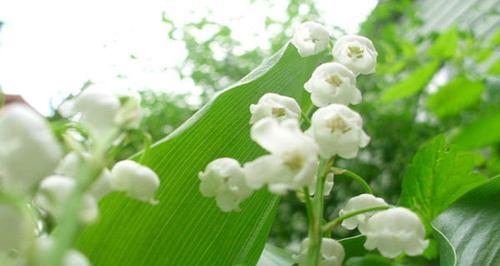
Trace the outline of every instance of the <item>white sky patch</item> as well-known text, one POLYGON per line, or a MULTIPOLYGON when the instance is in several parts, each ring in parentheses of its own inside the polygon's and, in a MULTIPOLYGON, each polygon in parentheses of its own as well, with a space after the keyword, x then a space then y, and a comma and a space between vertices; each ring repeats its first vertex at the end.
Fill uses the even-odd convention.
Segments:
MULTIPOLYGON (((167 32, 168 28, 162 21, 162 13, 166 12, 167 16, 177 23, 186 23, 197 20, 202 17, 227 25, 232 29, 232 37, 240 41, 244 50, 257 48, 268 49, 270 33, 265 31, 264 19, 267 15, 280 20, 285 19, 285 8, 288 1, 281 0, 273 1, 271 7, 264 1, 257 1, 252 5, 249 0, 186 0, 182 1, 166 0, 150 0, 146 1, 126 0, 97 0, 75 1, 53 0, 9 0, 0 2, 0 19, 4 24, 0 32, 0 85, 6 93, 19 94, 42 113, 49 114, 51 102, 57 104, 67 95, 78 91, 87 79, 93 82, 110 84, 117 80, 124 82, 132 89, 141 90, 149 89, 180 93, 191 93, 194 104, 201 91, 190 78, 181 80, 175 68, 182 64, 187 52, 182 42, 168 39, 167 32)), ((331 26, 339 26, 354 34, 360 24, 376 5, 377 0, 317 0, 317 6, 322 12, 322 21, 331 26)))

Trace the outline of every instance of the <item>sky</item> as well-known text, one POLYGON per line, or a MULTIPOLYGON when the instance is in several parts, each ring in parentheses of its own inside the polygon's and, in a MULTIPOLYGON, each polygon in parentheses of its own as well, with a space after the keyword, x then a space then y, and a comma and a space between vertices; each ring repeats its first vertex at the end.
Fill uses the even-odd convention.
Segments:
MULTIPOLYGON (((51 105, 57 106, 64 97, 79 90, 87 80, 113 87, 127 87, 141 90, 149 89, 174 93, 188 93, 193 104, 196 104, 201 89, 189 78, 181 79, 177 73, 176 67, 180 66, 188 53, 181 41, 170 40, 167 35, 168 26, 161 21, 163 12, 178 25, 206 17, 227 25, 231 25, 232 36, 243 44, 243 49, 268 48, 269 33, 264 30, 264 18, 268 15, 278 19, 285 17, 286 0, 273 0, 270 8, 266 1, 235 0, 149 0, 145 1, 131 0, 87 0, 83 1, 51 0, 1 0, 0 5, 0 20, 4 23, 0 31, 0 86, 5 93, 20 94, 33 106, 42 113, 49 114, 51 105)), ((349 33, 356 33, 360 25, 376 5, 377 0, 316 0, 324 22, 343 28, 349 33)), ((201 39, 204 33, 200 32, 201 39)))

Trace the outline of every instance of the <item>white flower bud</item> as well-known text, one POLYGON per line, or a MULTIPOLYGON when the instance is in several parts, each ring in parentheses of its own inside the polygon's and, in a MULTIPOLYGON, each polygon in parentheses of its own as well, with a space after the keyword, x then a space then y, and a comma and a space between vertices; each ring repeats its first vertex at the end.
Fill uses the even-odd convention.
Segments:
POLYGON ((367 250, 378 249, 383 256, 390 258, 394 258, 404 252, 410 256, 414 256, 422 254, 429 244, 429 240, 425 240, 425 229, 418 216, 414 213, 406 208, 398 207, 378 212, 368 219, 367 223, 359 228, 361 233, 365 235, 367 239, 364 245, 367 250))
POLYGON ((372 42, 366 37, 355 35, 345 35, 337 40, 332 51, 333 56, 335 61, 344 65, 356 74, 369 74, 374 73, 378 54, 374 47, 372 42))
POLYGON ((263 148, 270 152, 270 155, 265 155, 245 164, 244 166, 245 176, 250 187, 257 189, 267 183, 271 192, 282 194, 289 190, 297 190, 309 185, 313 182, 318 165, 317 152, 318 148, 314 140, 302 132, 300 128, 297 120, 290 119, 280 122, 273 118, 264 118, 253 125, 251 132, 251 138, 255 141, 263 148))
MULTIPOLYGON (((70 177, 54 175, 46 178, 41 182, 37 193, 34 198, 34 203, 55 218, 60 219, 66 203, 71 196, 76 186, 76 180, 70 177)), ((84 194, 83 200, 80 212, 80 221, 85 224, 94 222, 98 216, 98 208, 95 200, 90 194, 84 194)))
POLYGON ((215 160, 208 164, 204 172, 199 172, 199 177, 201 181, 200 186, 200 190, 203 195, 207 197, 215 197, 217 205, 223 212, 235 211, 239 211, 239 204, 244 200, 250 196, 253 191, 246 183, 244 173, 238 161, 230 158, 221 158, 215 160))
POLYGON ((131 160, 124 160, 115 164, 111 171, 111 185, 114 190, 126 192, 128 196, 144 202, 148 202, 155 205, 158 201, 154 199, 157 190, 160 184, 160 180, 156 173, 149 168, 131 160))
POLYGON ((120 107, 120 102, 118 97, 110 91, 106 90, 90 88, 85 90, 73 99, 67 101, 62 104, 59 111, 63 116, 68 117, 78 114, 80 115, 79 120, 83 126, 87 128, 92 135, 97 138, 102 137, 108 137, 110 133, 116 126, 115 119, 120 107))
POLYGON ((8 204, 4 202, 0 202, 0 257, 13 250, 19 251, 25 249, 29 243, 34 238, 35 232, 35 227, 34 223, 30 218, 27 213, 13 205, 8 204))
MULTIPOLYGON (((79 164, 84 162, 84 160, 90 159, 90 155, 86 154, 83 155, 83 158, 77 154, 73 152, 66 155, 56 169, 55 174, 61 175, 74 178, 77 178, 78 174, 78 170, 79 164)), ((94 197, 97 201, 99 200, 111 192, 112 192, 111 181, 111 175, 110 170, 106 168, 102 170, 101 175, 94 181, 89 190, 88 193, 94 197)))
MULTIPOLYGON (((342 216, 346 214, 361 210, 375 207, 388 206, 384 199, 376 197, 371 194, 362 194, 349 199, 344 208, 340 210, 339 215, 342 216)), ((365 225, 369 218, 374 215, 377 211, 367 212, 368 213, 359 214, 355 216, 344 220, 341 225, 348 230, 352 230, 359 226, 365 225)))
POLYGON ((370 139, 362 129, 362 119, 360 115, 346 106, 338 104, 333 104, 319 109, 312 115, 312 124, 307 133, 313 137, 319 145, 319 153, 324 158, 330 158, 336 154, 347 159, 354 158, 357 154, 360 147, 364 147, 368 144, 370 139))
POLYGON ((273 117, 281 121, 287 119, 299 119, 301 114, 301 110, 299 105, 293 98, 273 93, 267 93, 259 99, 258 104, 252 104, 250 107, 250 111, 252 115, 250 120, 250 124, 253 124, 258 121, 264 118, 269 117, 273 117))
MULTIPOLYGON (((325 195, 325 196, 329 195, 333 188, 334 184, 334 175, 333 173, 328 173, 327 176, 326 174, 325 183, 323 191, 323 195, 325 195)), ((309 192, 311 196, 315 194, 317 182, 317 178, 315 177, 314 181, 309 187, 309 192)))
POLYGON ((310 79, 305 83, 304 88, 311 93, 311 99, 314 105, 319 107, 323 107, 333 103, 337 103, 346 105, 351 104, 357 104, 361 102, 362 97, 361 93, 356 86, 356 79, 354 74, 347 68, 341 64, 334 62, 330 63, 324 63, 315 69, 310 79))
MULTIPOLYGON (((322 238, 321 251, 321 255, 320 260, 318 266, 341 266, 343 262, 345 256, 345 252, 343 246, 337 241, 333 239, 327 238, 322 238)), ((306 238, 302 241, 299 254, 294 256, 295 261, 297 262, 299 266, 307 266, 307 255, 310 242, 309 238, 306 238)))
MULTIPOLYGON (((49 259, 49 255, 54 245, 54 241, 51 237, 47 236, 41 236, 34 242, 30 250, 29 255, 29 265, 41 265, 49 259)), ((91 265, 88 259, 83 254, 76 250, 71 250, 67 251, 63 259, 62 266, 89 266, 91 265)))
POLYGON ((119 97, 121 104, 120 108, 114 121, 119 125, 126 127, 135 128, 139 127, 142 117, 142 110, 140 105, 141 101, 141 97, 139 93, 128 90, 122 91, 117 92, 117 96, 119 97))
POLYGON ((329 38, 329 34, 327 29, 322 25, 315 22, 304 22, 296 28, 291 42, 297 49, 301 57, 305 57, 317 54, 328 48, 329 38))
POLYGON ((42 178, 52 172, 63 154, 59 144, 52 133, 49 125, 45 119, 27 106, 16 104, 12 104, 7 106, 0 111, 0 188, 13 193, 25 193, 33 189, 40 180, 42 178))

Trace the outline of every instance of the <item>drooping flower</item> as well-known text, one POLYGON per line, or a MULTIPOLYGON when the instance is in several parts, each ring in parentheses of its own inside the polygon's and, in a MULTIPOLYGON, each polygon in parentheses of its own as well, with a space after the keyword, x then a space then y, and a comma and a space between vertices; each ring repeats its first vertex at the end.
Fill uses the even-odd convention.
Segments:
MULTIPOLYGON (((365 209, 376 207, 389 206, 382 198, 376 197, 371 194, 362 194, 349 199, 344 208, 340 210, 339 215, 342 216, 346 214, 365 209)), ((367 212, 368 213, 359 214, 355 216, 344 220, 341 225, 348 230, 352 230, 361 225, 366 224, 369 218, 374 215, 377 211, 367 212)))
POLYGON ((262 119, 268 117, 273 117, 281 121, 287 119, 299 119, 301 114, 301 110, 299 105, 293 98, 273 93, 265 93, 259 100, 257 104, 250 105, 250 111, 252 115, 250 120, 250 124, 253 124, 262 119))
POLYGON ((298 50, 299 54, 303 57, 305 57, 317 54, 328 48, 329 38, 329 34, 327 29, 322 25, 318 23, 309 21, 310 22, 305 22, 298 26, 295 31, 291 42, 298 50))
POLYGON ((28 214, 21 209, 5 202, 0 202, 0 257, 14 250, 20 251, 26 248, 28 244, 32 241, 35 236, 35 224, 30 218, 28 214))
POLYGON ((244 169, 248 185, 253 188, 257 189, 266 184, 271 192, 282 194, 289 190, 297 190, 309 185, 313 182, 318 165, 317 152, 318 148, 314 140, 301 131, 297 120, 291 119, 285 120, 281 122, 273 118, 264 118, 253 125, 251 132, 251 138, 270 153, 245 164, 244 169))
MULTIPOLYGON (((47 236, 41 236, 33 242, 28 254, 28 265, 43 265, 43 263, 46 263, 49 258, 48 254, 49 255, 54 246, 54 241, 51 237, 47 236)), ((87 257, 77 250, 72 249, 67 251, 63 259, 62 266, 89 266, 91 265, 87 257)))
POLYGON ((383 256, 390 258, 394 258, 403 252, 411 256, 421 255, 430 243, 425 238, 425 228, 417 215, 413 212, 405 208, 399 207, 378 212, 368 219, 367 223, 359 227, 361 233, 365 235, 367 239, 364 245, 367 250, 378 249, 383 256))
MULTIPOLYGON (((58 175, 54 175, 46 178, 41 182, 37 193, 34 198, 34 203, 55 218, 60 219, 66 203, 74 192, 76 186, 76 182, 74 178, 58 175)), ((82 199, 81 207, 79 211, 79 217, 81 222, 85 224, 91 223, 97 220, 99 212, 98 211, 98 207, 95 199, 89 194, 85 194, 82 199)))
POLYGON ((329 63, 324 63, 315 69, 310 79, 305 83, 304 88, 311 93, 311 99, 314 105, 319 107, 323 107, 333 103, 337 103, 346 105, 351 104, 357 104, 361 101, 362 97, 361 93, 356 86, 356 79, 354 74, 347 68, 341 64, 334 62, 329 63))
POLYGON ((319 145, 319 154, 324 158, 330 158, 335 155, 348 159, 356 156, 360 147, 364 147, 368 144, 370 139, 367 134, 363 131, 362 126, 363 122, 361 116, 346 106, 338 104, 333 104, 319 109, 312 116, 312 123, 310 128, 307 133, 313 137, 319 145))
MULTIPOLYGON (((323 190, 323 195, 327 196, 328 195, 329 195, 333 188, 334 184, 334 174, 330 172, 330 173, 327 174, 325 178, 325 182, 323 190)), ((309 187, 309 189, 310 195, 314 195, 316 190, 317 180, 317 178, 315 178, 313 182, 309 187)))
MULTIPOLYGON (((321 255, 320 260, 318 266, 341 266, 343 262, 345 256, 345 252, 343 246, 337 241, 333 239, 327 238, 322 238, 321 251, 321 255)), ((299 266, 307 266, 307 255, 310 241, 309 238, 305 238, 301 244, 300 251, 298 255, 294 256, 295 261, 297 262, 299 266)))
POLYGON ((148 202, 155 205, 158 201, 154 199, 157 190, 160 184, 160 180, 154 171, 147 167, 139 164, 137 162, 130 160, 124 160, 115 164, 111 170, 111 185, 114 190, 126 192, 129 197, 134 198, 141 201, 148 202))
POLYGON ((219 158, 208 164, 204 172, 199 172, 199 177, 201 181, 200 186, 200 190, 203 195, 207 197, 215 197, 217 205, 223 212, 235 211, 239 211, 239 204, 244 200, 250 196, 253 191, 246 183, 244 173, 238 161, 231 158, 219 158))
POLYGON ((356 74, 369 74, 374 73, 377 59, 377 53, 372 42, 366 37, 355 35, 345 35, 337 40, 333 48, 332 53, 335 61, 344 65, 356 74))
POLYGON ((34 111, 26 106, 18 104, 12 104, 7 106, 0 111, 0 190, 5 190, 11 193, 24 193, 32 190, 41 179, 52 172, 63 154, 60 146, 53 134, 47 121, 34 111))

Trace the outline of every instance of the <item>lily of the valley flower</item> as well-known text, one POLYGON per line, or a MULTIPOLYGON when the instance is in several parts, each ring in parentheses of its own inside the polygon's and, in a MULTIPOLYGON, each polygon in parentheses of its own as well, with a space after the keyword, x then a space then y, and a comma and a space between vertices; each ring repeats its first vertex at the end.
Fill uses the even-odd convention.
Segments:
MULTIPOLYGON (((343 246, 337 241, 333 239, 327 238, 322 238, 321 249, 321 255, 320 260, 318 266, 341 266, 343 262, 345 256, 345 252, 343 246)), ((300 251, 298 255, 294 256, 295 261, 297 262, 299 266, 307 266, 307 258, 310 239, 305 237, 301 244, 300 251)))
POLYGON ((137 162, 130 160, 124 160, 115 164, 111 170, 111 185, 114 190, 126 192, 128 196, 135 199, 153 204, 159 203, 154 199, 156 192, 160 184, 159 178, 154 171, 147 167, 139 164, 137 162))
POLYGON ((267 93, 260 98, 257 104, 252 104, 250 107, 250 111, 252 115, 250 120, 250 124, 253 124, 258 121, 264 118, 269 117, 273 117, 281 121, 287 119, 299 119, 301 114, 301 109, 297 102, 292 98, 273 93, 267 93))
POLYGON ((0 190, 8 191, 11 193, 23 193, 32 190, 37 183, 44 177, 52 172, 56 166, 62 155, 61 149, 53 134, 47 121, 29 107, 17 104, 13 104, 7 106, 0 111, 0 190), (29 165, 25 164, 29 161, 29 165))
POLYGON ((267 183, 271 192, 282 194, 289 190, 295 190, 300 189, 312 183, 318 166, 317 152, 318 148, 313 139, 303 133, 300 128, 297 120, 291 119, 285 120, 281 122, 273 118, 264 118, 253 125, 250 136, 253 140, 270 153, 245 164, 244 169, 248 185, 253 188, 257 189, 267 183))
POLYGON ((230 158, 219 158, 208 164, 204 172, 199 172, 199 177, 201 181, 200 186, 200 190, 203 195, 207 197, 215 197, 217 205, 223 212, 235 211, 239 211, 239 204, 244 200, 250 196, 253 191, 246 183, 244 173, 238 161, 230 158))
POLYGON ((0 258, 13 250, 19 251, 27 247, 28 244, 33 240, 35 231, 35 224, 30 219, 27 213, 13 205, 4 202, 0 202, 0 258))
MULTIPOLYGON (((46 178, 41 182, 37 193, 34 198, 34 203, 39 207, 50 214, 57 219, 60 219, 66 202, 68 201, 76 186, 76 182, 73 178, 64 176, 54 175, 46 178)), ((80 221, 85 224, 88 224, 96 221, 99 213, 96 200, 89 194, 85 194, 82 199, 81 208, 79 211, 80 221)))
POLYGON ((366 37, 355 35, 345 35, 337 40, 332 51, 334 60, 344 65, 356 74, 369 74, 374 73, 377 59, 377 52, 374 47, 372 42, 366 37))
MULTIPOLYGON (((48 255, 51 254, 51 249, 52 251, 54 245, 54 241, 51 237, 47 236, 41 236, 35 241, 33 243, 29 251, 28 256, 29 265, 41 265, 49 259, 48 255)), ((91 265, 88 259, 80 252, 76 250, 72 249, 67 251, 63 259, 62 266, 89 266, 91 265)))
POLYGON ((311 93, 311 100, 315 106, 322 107, 332 103, 337 103, 346 105, 351 104, 357 104, 361 101, 362 97, 361 93, 356 86, 356 79, 354 73, 343 65, 335 62, 325 63, 315 69, 310 79, 305 83, 304 88, 311 93))
POLYGON ((298 26, 294 33, 292 43, 298 50, 299 54, 303 57, 311 56, 312 55, 317 54, 328 48, 329 38, 329 34, 327 29, 322 25, 315 22, 309 22, 305 22, 298 26))
MULTIPOLYGON (((371 194, 362 194, 349 199, 344 208, 340 210, 339 215, 341 216, 352 212, 361 210, 375 207, 388 206, 384 199, 376 197, 371 194)), ((359 226, 366 224, 369 218, 377 212, 374 211, 356 215, 357 216, 352 217, 344 220, 341 225, 348 230, 352 230, 359 226)))
POLYGON ((429 240, 425 240, 425 230, 423 225, 418 216, 413 212, 405 208, 399 207, 378 212, 371 217, 366 224, 359 227, 361 233, 365 235, 367 239, 364 245, 367 250, 378 249, 383 256, 390 258, 394 258, 403 252, 411 256, 421 255, 429 244, 429 240))
POLYGON ((338 104, 333 104, 319 109, 312 115, 312 124, 308 132, 316 141, 319 145, 319 153, 324 158, 330 158, 335 155, 348 159, 356 156, 360 147, 364 147, 368 144, 370 139, 362 128, 362 119, 360 115, 346 106, 338 104))

